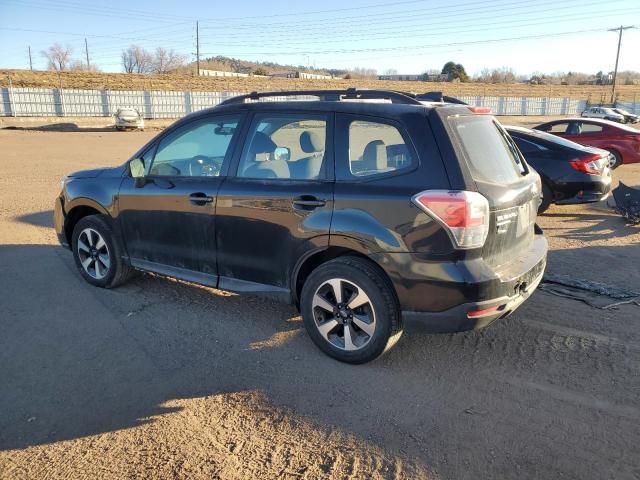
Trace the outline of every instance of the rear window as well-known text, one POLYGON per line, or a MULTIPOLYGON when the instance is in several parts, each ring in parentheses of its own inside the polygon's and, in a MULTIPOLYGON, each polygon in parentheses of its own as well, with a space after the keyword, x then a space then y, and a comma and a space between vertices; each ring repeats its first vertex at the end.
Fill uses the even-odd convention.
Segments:
POLYGON ((515 146, 509 136, 492 117, 484 116, 467 116, 454 118, 452 122, 465 152, 471 172, 475 180, 485 182, 507 184, 516 182, 520 179, 524 170, 515 146))

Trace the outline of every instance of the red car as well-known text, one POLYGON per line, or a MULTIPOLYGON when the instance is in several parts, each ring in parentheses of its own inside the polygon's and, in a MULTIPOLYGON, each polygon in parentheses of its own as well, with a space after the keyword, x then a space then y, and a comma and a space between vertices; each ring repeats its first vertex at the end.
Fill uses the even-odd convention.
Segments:
POLYGON ((640 162, 640 130, 632 127, 600 119, 570 118, 545 123, 534 127, 534 129, 550 133, 583 145, 595 147, 609 151, 612 155, 610 162, 610 168, 617 168, 620 164, 635 163, 640 162))

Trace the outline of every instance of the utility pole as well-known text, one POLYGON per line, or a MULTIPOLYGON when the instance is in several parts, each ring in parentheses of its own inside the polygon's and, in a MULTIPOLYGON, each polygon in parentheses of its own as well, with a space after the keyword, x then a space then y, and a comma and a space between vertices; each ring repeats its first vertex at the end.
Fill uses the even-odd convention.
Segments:
POLYGON ((619 38, 616 57, 613 79, 611 98, 611 103, 613 104, 615 100, 616 84, 617 75, 619 59, 621 45, 622 35, 623 30, 631 29, 636 27, 632 25, 630 26, 626 26, 620 25, 622 26, 616 28, 610 29, 607 31, 619 32, 619 38))
POLYGON ((91 70, 90 69, 90 63, 89 59, 88 48, 87 40, 85 37, 85 48, 87 67, 87 71, 91 70))
POLYGON ((31 48, 29 44, 28 48, 29 58, 30 66, 30 70, 33 71, 32 61, 32 57, 31 48))
POLYGON ((196 21, 196 53, 197 73, 198 78, 200 75, 200 59, 199 38, 199 23, 200 22, 196 21))

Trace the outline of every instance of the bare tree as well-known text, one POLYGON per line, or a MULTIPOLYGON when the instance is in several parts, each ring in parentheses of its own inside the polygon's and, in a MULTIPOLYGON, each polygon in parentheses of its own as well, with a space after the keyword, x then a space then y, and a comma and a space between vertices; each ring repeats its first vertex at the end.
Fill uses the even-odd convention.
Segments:
POLYGON ((476 75, 475 79, 480 82, 489 83, 512 83, 516 82, 517 78, 512 68, 508 67, 502 67, 500 68, 495 68, 491 70, 487 68, 483 68, 480 73, 476 75))
POLYGON ((384 75, 388 75, 389 76, 394 75, 398 75, 398 70, 393 68, 389 68, 384 71, 384 75))
POLYGON ((348 72, 349 78, 375 78, 377 75, 377 70, 373 69, 357 67, 348 72))
POLYGON ((515 73, 512 68, 508 67, 503 67, 495 69, 491 72, 490 79, 491 83, 514 83, 516 79, 515 73))
POLYGON ((69 46, 63 47, 60 43, 55 43, 46 50, 41 50, 41 55, 47 59, 49 70, 62 71, 67 70, 71 62, 72 48, 69 46))
POLYGON ((485 67, 481 70, 479 74, 476 75, 476 80, 483 83, 487 83, 491 82, 491 71, 490 69, 485 67))
POLYGON ((158 46, 155 53, 152 70, 155 73, 167 73, 184 65, 187 59, 186 55, 180 54, 176 52, 172 49, 168 50, 158 46))
POLYGON ((132 45, 122 52, 122 62, 123 68, 126 73, 148 73, 152 71, 154 62, 153 55, 140 46, 132 45))
POLYGON ((100 72, 101 70, 94 64, 92 64, 88 67, 84 61, 76 59, 72 61, 70 65, 69 70, 73 71, 86 72, 100 72))

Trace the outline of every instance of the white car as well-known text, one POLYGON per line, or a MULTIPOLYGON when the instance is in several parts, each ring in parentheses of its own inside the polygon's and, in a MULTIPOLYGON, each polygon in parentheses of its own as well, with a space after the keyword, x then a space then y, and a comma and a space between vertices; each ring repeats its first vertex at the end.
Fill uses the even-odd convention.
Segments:
POLYGON ((137 129, 144 130, 144 119, 141 113, 137 109, 133 108, 119 108, 114 115, 115 119, 115 126, 117 130, 124 130, 128 128, 132 128, 137 129))
POLYGON ((612 108, 602 107, 591 107, 586 110, 582 112, 581 116, 591 118, 599 118, 616 122, 621 123, 625 123, 625 117, 620 114, 615 112, 612 108))

